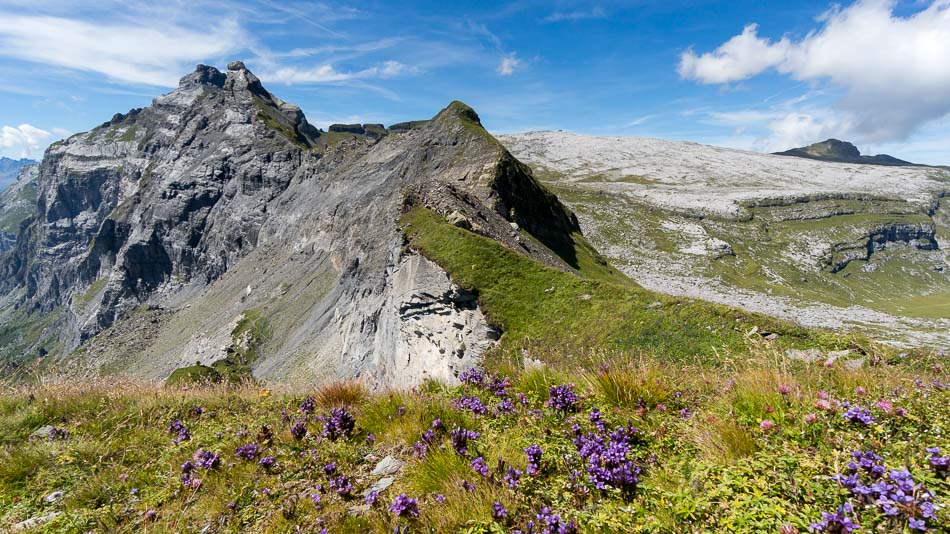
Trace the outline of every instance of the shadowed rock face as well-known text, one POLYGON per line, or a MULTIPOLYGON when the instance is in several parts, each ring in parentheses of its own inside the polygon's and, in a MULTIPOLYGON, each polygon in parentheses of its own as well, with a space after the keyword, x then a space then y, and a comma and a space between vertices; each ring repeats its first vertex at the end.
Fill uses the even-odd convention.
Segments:
POLYGON ((150 107, 120 115, 92 130, 51 146, 39 168, 37 214, 12 251, 0 259, 3 313, 28 310, 35 316, 63 310, 56 336, 69 351, 82 345, 79 368, 109 366, 158 378, 183 365, 212 362, 225 356, 236 324, 249 309, 264 318, 268 335, 254 373, 283 379, 363 376, 371 384, 409 386, 428 376, 451 380, 459 370, 470 367, 498 335, 469 300, 456 298, 457 289, 437 266, 405 249, 397 220, 406 202, 422 203, 445 215, 467 220, 469 227, 543 263, 566 270, 570 266, 569 233, 579 231, 575 217, 533 179, 531 173, 484 130, 472 109, 455 101, 430 121, 389 132, 378 125, 360 125, 361 130, 381 133, 333 139, 308 123, 300 109, 271 95, 242 63, 234 62, 225 73, 203 65, 182 79, 177 90, 155 99, 150 107), (100 332, 124 328, 123 323, 148 320, 162 323, 148 329, 150 339, 137 341, 135 355, 112 349, 100 332), (513 222, 533 235, 543 246, 513 231, 513 222))

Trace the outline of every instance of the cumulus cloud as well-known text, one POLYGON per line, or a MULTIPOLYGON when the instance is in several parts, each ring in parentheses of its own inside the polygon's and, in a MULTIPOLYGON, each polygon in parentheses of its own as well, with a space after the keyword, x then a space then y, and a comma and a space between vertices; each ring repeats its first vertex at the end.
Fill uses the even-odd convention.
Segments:
POLYGON ((777 137, 798 138, 807 133, 831 134, 874 142, 904 139, 925 124, 950 113, 950 0, 933 0, 928 7, 906 17, 894 15, 894 2, 885 0, 860 0, 845 8, 836 7, 821 17, 817 28, 798 40, 785 37, 775 41, 759 36, 757 26, 752 24, 711 52, 699 54, 690 49, 681 55, 678 70, 681 77, 706 84, 722 84, 744 80, 770 70, 813 84, 829 83, 843 93, 833 107, 833 112, 824 117, 792 111, 770 125, 777 137))
POLYGON ((51 136, 49 132, 35 127, 29 124, 22 124, 18 126, 3 126, 0 130, 0 150, 5 154, 11 155, 15 157, 29 157, 37 155, 40 149, 51 136))
POLYGON ((175 86, 182 72, 188 71, 195 61, 227 55, 244 48, 247 41, 243 31, 235 20, 227 20, 197 29, 192 29, 173 24, 101 23, 50 16, 0 13, 3 23, 0 27, 0 55, 17 59, 101 74, 117 81, 158 86, 175 86))
POLYGON ((511 53, 503 56, 496 70, 497 73, 502 76, 508 76, 514 73, 514 71, 520 67, 522 63, 520 59, 517 58, 515 53, 511 53))

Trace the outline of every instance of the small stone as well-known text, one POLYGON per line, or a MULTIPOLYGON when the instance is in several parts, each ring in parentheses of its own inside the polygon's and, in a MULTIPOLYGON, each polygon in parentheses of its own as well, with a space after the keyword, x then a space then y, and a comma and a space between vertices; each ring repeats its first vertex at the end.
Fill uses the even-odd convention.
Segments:
POLYGON ((63 497, 63 491, 54 491, 44 498, 45 502, 50 503, 55 502, 59 500, 63 497))
POLYGON ((790 359, 798 361, 802 361, 808 363, 813 363, 821 359, 822 355, 820 350, 816 349, 798 350, 800 349, 788 349, 786 352, 786 356, 790 359))
POLYGON ((849 370, 854 371, 862 368, 866 360, 863 358, 858 358, 856 359, 846 360, 844 364, 845 368, 849 370))
POLYGON ((578 297, 578 300, 585 301, 590 301, 592 298, 593 297, 589 294, 583 294, 578 297))
POLYGON ((650 309, 655 309, 661 307, 663 305, 661 301, 655 301, 650 303, 647 307, 650 309))
POLYGON ((15 524, 11 528, 11 532, 18 532, 31 530, 51 521, 61 514, 58 512, 53 512, 43 516, 34 517, 15 524))
POLYGON ((45 425, 38 428, 33 432, 31 433, 30 437, 36 439, 48 439, 51 430, 53 430, 53 427, 49 425, 45 425))
POLYGON ((359 505, 354 505, 348 509, 348 513, 352 516, 358 516, 363 515, 369 513, 372 509, 371 505, 365 504, 361 504, 359 505))
POLYGON ((764 339, 769 340, 776 340, 780 337, 778 334, 774 333, 770 333, 766 335, 765 334, 764 339))
POLYGON ((385 490, 389 488, 394 483, 395 479, 394 477, 386 477, 378 480, 370 486, 364 490, 362 494, 364 497, 367 496, 373 492, 381 493, 385 490))
POLYGON ((371 473, 372 476, 386 476, 395 474, 403 467, 404 462, 392 456, 387 456, 379 462, 371 473))
POLYGON ((520 228, 518 224, 514 222, 511 222, 510 225, 513 230, 518 231, 520 228))

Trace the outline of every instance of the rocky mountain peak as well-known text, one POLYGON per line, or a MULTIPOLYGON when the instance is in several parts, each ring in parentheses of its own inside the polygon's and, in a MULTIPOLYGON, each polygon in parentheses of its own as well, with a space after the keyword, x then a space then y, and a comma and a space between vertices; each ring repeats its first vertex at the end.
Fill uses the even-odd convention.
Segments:
POLYGON ((857 147, 852 143, 832 138, 808 146, 775 153, 776 155, 791 156, 841 163, 857 163, 874 165, 897 166, 909 166, 915 164, 884 154, 870 156, 862 155, 857 147))
POLYGON ((223 87, 226 79, 226 75, 213 66, 199 64, 193 73, 187 75, 180 80, 179 85, 179 89, 191 89, 196 87, 208 85, 218 87, 223 87))

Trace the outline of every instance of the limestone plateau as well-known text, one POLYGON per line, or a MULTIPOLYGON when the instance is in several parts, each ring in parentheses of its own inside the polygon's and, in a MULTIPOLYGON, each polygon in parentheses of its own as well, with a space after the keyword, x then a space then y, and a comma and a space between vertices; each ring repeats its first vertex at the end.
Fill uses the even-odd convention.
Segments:
POLYGON ((576 217, 534 179, 532 172, 483 129, 475 111, 455 101, 430 120, 394 125, 336 125, 325 132, 309 124, 299 108, 272 95, 240 61, 223 71, 202 65, 148 107, 119 114, 98 127, 52 145, 35 171, 36 209, 18 233, 13 249, 0 256, 0 346, 6 367, 25 366, 38 356, 56 359, 59 370, 82 374, 117 370, 161 379, 176 369, 254 351, 253 374, 260 377, 309 380, 359 377, 374 386, 405 386, 429 377, 452 381, 459 372, 471 367, 500 334, 482 315, 473 296, 459 289, 439 267, 406 247, 398 220, 408 206, 426 206, 454 222, 546 265, 569 271, 569 265, 551 251, 579 229, 576 217))

